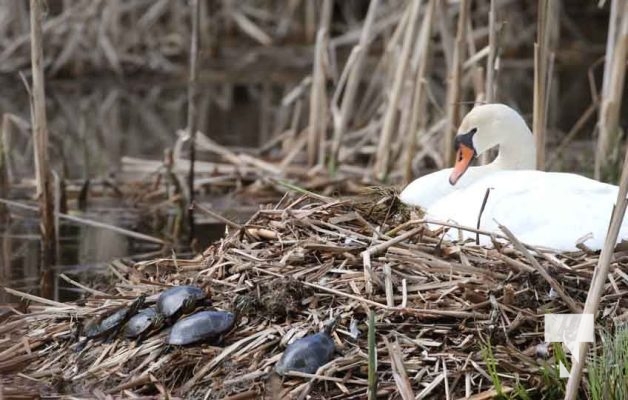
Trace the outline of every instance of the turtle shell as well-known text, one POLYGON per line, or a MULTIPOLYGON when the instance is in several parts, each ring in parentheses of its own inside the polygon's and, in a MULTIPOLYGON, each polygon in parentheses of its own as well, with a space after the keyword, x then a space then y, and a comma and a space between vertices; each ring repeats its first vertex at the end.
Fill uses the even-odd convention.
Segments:
POLYGON ((133 338, 138 336, 147 331, 152 327, 159 323, 163 317, 158 312, 155 307, 152 307, 143 309, 139 312, 128 321, 125 328, 125 336, 128 338, 133 338))
POLYGON ((328 332, 320 332, 315 334, 304 337, 295 341, 288 345, 281 358, 275 368, 276 372, 280 375, 284 375, 287 371, 295 371, 313 374, 317 372, 318 368, 330 361, 333 357, 335 350, 335 344, 328 332))
POLYGON ((202 311, 183 318, 173 325, 167 339, 167 344, 178 345, 184 345, 196 342, 220 337, 223 334, 231 330, 235 322, 235 316, 233 313, 224 311, 202 311))
POLYGON ((129 318, 136 314, 138 310, 144 303, 145 299, 145 295, 142 294, 138 299, 134 300, 130 306, 121 309, 109 315, 97 323, 92 323, 86 326, 84 334, 89 338, 92 338, 110 333, 120 326, 122 324, 129 318))
POLYGON ((182 312, 187 311, 199 302, 206 298, 206 293, 200 288, 192 286, 177 286, 166 290, 159 295, 157 302, 157 310, 166 318, 170 318, 182 312))

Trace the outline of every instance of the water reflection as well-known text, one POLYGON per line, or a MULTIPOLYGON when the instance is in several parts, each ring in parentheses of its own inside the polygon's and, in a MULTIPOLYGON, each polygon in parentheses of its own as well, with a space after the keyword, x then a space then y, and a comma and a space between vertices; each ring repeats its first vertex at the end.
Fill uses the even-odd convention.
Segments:
MULTIPOLYGON (((163 234, 140 213, 136 202, 119 198, 111 204, 118 188, 130 179, 146 179, 146 176, 122 176, 121 160, 124 156, 161 160, 165 149, 173 147, 177 138, 175 132, 186 125, 186 86, 180 83, 157 83, 153 80, 136 80, 125 82, 100 81, 52 82, 47 84, 47 114, 49 123, 51 168, 69 187, 68 209, 71 214, 77 212, 79 200, 76 195, 85 179, 97 177, 103 189, 93 189, 100 197, 91 200, 81 216, 159 237, 163 234)), ((78 297, 77 289, 58 277, 61 272, 80 282, 97 281, 106 270, 107 263, 116 258, 159 251, 159 246, 138 241, 108 230, 63 222, 60 227, 59 241, 60 245, 59 266, 55 267, 55 297, 62 301, 78 297)), ((199 99, 199 129, 223 145, 257 147, 259 143, 258 129, 261 118, 268 127, 269 115, 260 115, 260 91, 252 85, 245 87, 221 84, 201 85, 199 99)), ((29 103, 22 82, 17 77, 0 80, 5 89, 0 96, 0 114, 10 113, 16 115, 11 128, 2 132, 6 149, 10 190, 0 196, 34 204, 34 165, 31 136, 29 130, 29 103)), ((0 282, 16 289, 37 294, 40 281, 38 270, 40 249, 38 221, 34 212, 21 212, 0 223, 1 248, 0 282)), ((242 222, 255 210, 252 206, 244 210, 231 200, 202 197, 198 200, 229 207, 231 214, 242 222)), ((205 225, 199 230, 199 245, 204 246, 220 237, 224 231, 224 225, 205 221, 205 225)), ((0 291, 0 303, 16 301, 0 291)), ((200 155, 201 159, 211 160, 208 155, 200 155)))

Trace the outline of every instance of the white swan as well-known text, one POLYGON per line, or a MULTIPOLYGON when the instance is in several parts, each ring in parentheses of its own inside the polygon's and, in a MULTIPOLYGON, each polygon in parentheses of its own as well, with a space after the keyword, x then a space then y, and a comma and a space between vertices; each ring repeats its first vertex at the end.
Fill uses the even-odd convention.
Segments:
POLYGON ((413 181, 400 193, 399 198, 403 203, 428 209, 433 203, 447 195, 467 187, 476 181, 496 171, 507 170, 534 169, 536 160, 536 151, 534 145, 533 136, 522 117, 514 109, 502 104, 489 104, 476 106, 464 118, 459 129, 459 133, 456 138, 456 164, 454 168, 448 168, 421 177, 413 181), (472 158, 499 144, 499 154, 493 162, 485 166, 469 167, 472 158))
MULTIPOLYGON (((577 250, 577 242, 588 235, 588 239, 582 242, 589 248, 599 250, 603 245, 618 192, 618 187, 593 180, 576 174, 536 171, 530 166, 535 156, 534 142, 523 119, 511 117, 512 110, 502 105, 479 106, 466 116, 461 129, 463 133, 457 137, 456 144, 458 153, 455 168, 437 172, 440 177, 436 184, 443 187, 446 175, 450 173, 450 181, 455 188, 470 171, 481 169, 481 176, 474 175, 469 183, 429 202, 426 215, 430 219, 454 222, 462 226, 476 227, 480 210, 487 188, 491 188, 481 219, 480 229, 500 233, 497 223, 507 226, 523 243, 564 251, 577 250), (501 146, 498 159, 485 167, 470 168, 465 172, 471 157, 476 156, 497 144, 501 146), (468 118, 481 109, 482 118, 468 118), (491 115, 494 110, 500 123, 493 121, 491 115)), ((417 186, 417 180, 409 185, 402 194, 402 201, 411 204, 414 199, 425 198, 424 192, 429 190, 428 186, 417 186)), ((449 239, 456 240, 461 233, 464 239, 475 239, 475 233, 452 229, 446 234, 449 239)), ((628 238, 628 225, 625 221, 620 230, 618 241, 628 238)), ((492 241, 487 237, 480 234, 480 245, 490 245, 492 241)), ((438 226, 430 224, 431 229, 438 226)))

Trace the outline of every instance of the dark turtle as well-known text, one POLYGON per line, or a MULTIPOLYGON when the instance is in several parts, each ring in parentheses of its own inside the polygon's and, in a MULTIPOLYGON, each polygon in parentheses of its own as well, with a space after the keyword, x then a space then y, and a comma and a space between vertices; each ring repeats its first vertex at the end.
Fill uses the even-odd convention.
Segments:
POLYGON ((128 338, 133 338, 140 337, 151 331, 152 329, 160 327, 163 323, 164 319, 162 314, 157 311, 156 307, 152 307, 148 308, 145 308, 129 319, 125 327, 125 336, 128 338))
POLYGON ((235 321, 235 314, 225 311, 202 311, 183 318, 173 325, 167 339, 167 343, 173 345, 184 345, 199 341, 219 338, 233 328, 235 321))
POLYGON ((122 308, 107 316, 99 321, 93 321, 85 326, 84 335, 89 339, 95 338, 101 336, 112 333, 115 334, 122 325, 130 318, 137 313, 139 309, 144 303, 146 295, 142 294, 127 307, 122 308))
POLYGON ((191 286, 177 286, 166 290, 160 294, 157 300, 157 310, 167 319, 173 319, 182 314, 193 310, 196 305, 204 301, 209 302, 207 293, 202 288, 191 286))
POLYGON ((312 374, 316 373, 318 369, 332 359, 335 351, 335 345, 331 335, 335 322, 333 320, 332 323, 328 324, 323 331, 315 334, 306 336, 295 341, 288 345, 281 358, 276 365, 275 370, 278 374, 283 376, 289 371, 295 371, 312 374))

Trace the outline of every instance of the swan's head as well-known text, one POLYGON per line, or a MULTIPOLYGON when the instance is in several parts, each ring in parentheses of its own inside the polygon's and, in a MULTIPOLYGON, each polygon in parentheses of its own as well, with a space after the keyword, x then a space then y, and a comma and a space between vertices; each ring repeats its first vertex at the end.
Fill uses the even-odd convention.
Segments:
POLYGON ((526 136, 526 141, 531 139, 531 133, 521 115, 513 109, 503 104, 487 104, 474 107, 464 118, 461 123, 455 141, 456 160, 453 171, 449 179, 450 184, 454 185, 466 171, 473 159, 489 149, 501 144, 520 141, 520 137, 526 136))

